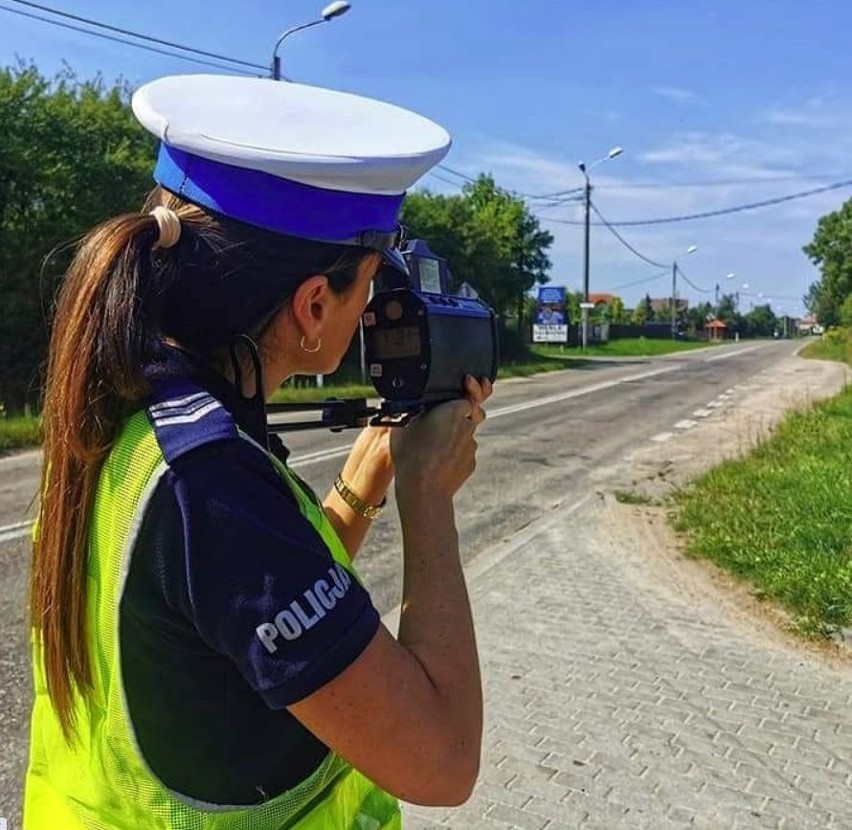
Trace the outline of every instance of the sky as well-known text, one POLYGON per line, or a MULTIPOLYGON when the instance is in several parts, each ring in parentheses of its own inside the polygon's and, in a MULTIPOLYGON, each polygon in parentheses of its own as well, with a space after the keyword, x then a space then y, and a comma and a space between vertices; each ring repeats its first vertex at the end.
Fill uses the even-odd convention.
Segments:
MULTIPOLYGON (((443 124, 454 138, 445 166, 418 184, 440 194, 458 192, 466 177, 490 172, 501 187, 534 197, 583 186, 580 160, 589 165, 593 203, 609 223, 679 217, 788 196, 852 179, 852 3, 842 0, 602 0, 596 3, 575 0, 354 0, 347 15, 287 37, 281 51, 284 74, 292 80, 371 96, 412 109, 443 124), (617 145, 624 153, 590 168, 617 145)), ((641 226, 616 226, 623 239, 653 265, 636 256, 602 224, 591 227, 590 291, 618 293, 630 307, 644 295, 670 296, 672 262, 680 267, 678 294, 694 303, 739 291, 741 311, 770 300, 775 313, 803 315, 802 295, 819 274, 802 252, 820 217, 852 197, 852 184, 807 197, 722 216, 641 226)), ((265 66, 280 32, 318 17, 323 3, 312 0, 144 0, 37 0, 44 5, 126 29, 265 66)), ((49 25, 7 10, 51 16, 11 0, 0 0, 0 63, 30 60, 49 76, 66 64, 81 78, 125 79, 134 86, 166 74, 223 71, 49 25)), ((527 202, 553 236, 551 284, 581 290, 583 270, 583 205, 577 201, 555 206, 531 197, 527 202)))

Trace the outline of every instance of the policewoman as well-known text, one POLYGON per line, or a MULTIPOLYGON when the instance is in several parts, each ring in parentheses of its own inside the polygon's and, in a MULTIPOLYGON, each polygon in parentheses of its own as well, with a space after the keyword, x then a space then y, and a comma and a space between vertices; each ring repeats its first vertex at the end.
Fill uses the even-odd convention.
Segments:
POLYGON ((153 192, 143 210, 101 223, 82 243, 61 287, 51 341, 44 414, 44 468, 31 589, 36 694, 25 800, 25 826, 30 830, 92 828, 256 830, 401 827, 398 799, 429 805, 461 804, 472 790, 479 764, 482 702, 473 626, 460 561, 452 498, 474 470, 477 429, 491 384, 467 377, 459 400, 441 405, 402 429, 367 429, 358 437, 330 492, 322 501, 288 468, 286 447, 267 433, 264 400, 291 375, 333 372, 350 344, 379 267, 405 267, 397 249, 397 217, 406 189, 446 154, 450 139, 441 127, 407 110, 354 95, 260 79, 184 75, 151 82, 133 96, 134 114, 161 142, 153 192), (351 563, 393 480, 403 539, 404 586, 398 635, 387 631, 351 563))

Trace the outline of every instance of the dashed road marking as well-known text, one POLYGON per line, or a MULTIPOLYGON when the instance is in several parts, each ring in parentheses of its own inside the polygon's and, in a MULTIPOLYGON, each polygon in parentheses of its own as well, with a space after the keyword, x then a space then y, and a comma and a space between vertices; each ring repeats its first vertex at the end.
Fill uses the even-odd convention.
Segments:
POLYGON ((735 351, 718 354, 711 357, 705 358, 705 362, 711 362, 728 359, 735 356, 739 356, 755 350, 762 347, 758 346, 753 346, 735 351))
POLYGON ((699 409, 693 412, 693 417, 704 418, 708 417, 712 415, 712 410, 708 409, 699 409))
POLYGON ((687 430, 695 427, 698 423, 696 420, 685 419, 678 422, 674 425, 675 429, 683 430, 687 430))
POLYGON ((661 443, 665 442, 669 440, 673 437, 674 433, 670 432, 664 432, 654 436, 649 440, 656 442, 661 443))

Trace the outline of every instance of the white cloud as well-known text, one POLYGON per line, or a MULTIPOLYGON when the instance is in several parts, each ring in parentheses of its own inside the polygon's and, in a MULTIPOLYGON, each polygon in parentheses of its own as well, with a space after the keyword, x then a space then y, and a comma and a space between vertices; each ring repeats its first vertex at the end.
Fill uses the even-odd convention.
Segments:
POLYGON ((680 104, 692 103, 698 101, 698 97, 696 93, 682 88, 667 86, 655 86, 650 88, 650 92, 656 95, 680 104))
POLYGON ((804 148, 795 143, 788 143, 781 140, 767 140, 741 136, 730 132, 714 133, 692 131, 672 136, 664 145, 642 153, 639 159, 648 164, 678 166, 689 169, 694 179, 702 172, 711 174, 715 179, 726 178, 770 178, 785 174, 795 173, 808 160, 804 148))
POLYGON ((811 109, 792 110, 788 109, 773 108, 764 111, 758 115, 757 120, 768 125, 798 127, 816 130, 836 129, 841 127, 848 122, 838 113, 819 112, 811 109))

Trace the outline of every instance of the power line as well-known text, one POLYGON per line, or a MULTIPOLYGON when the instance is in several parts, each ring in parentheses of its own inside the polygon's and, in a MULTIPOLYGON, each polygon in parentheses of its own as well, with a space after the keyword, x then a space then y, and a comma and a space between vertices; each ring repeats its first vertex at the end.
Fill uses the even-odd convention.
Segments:
POLYGON ((817 181, 829 179, 830 175, 792 175, 766 176, 757 176, 734 179, 709 180, 678 182, 652 182, 628 184, 596 185, 595 189, 616 190, 688 188, 730 186, 748 184, 769 184, 784 181, 817 181))
POLYGON ((626 288, 655 281, 664 276, 668 276, 670 274, 670 270, 667 266, 664 270, 656 273, 655 275, 626 283, 613 287, 607 290, 609 292, 614 292, 626 288))
MULTIPOLYGON (((852 179, 834 183, 826 186, 775 198, 717 210, 693 214, 661 218, 642 220, 616 221, 608 224, 616 227, 658 225, 719 216, 770 206, 846 187, 852 186, 852 179)), ((583 221, 569 220, 562 220, 543 217, 542 221, 559 224, 572 225, 584 225, 583 221)), ((599 225, 604 223, 593 223, 599 225)))
POLYGON ((432 171, 428 171, 428 175, 444 183, 454 187, 458 189, 459 187, 458 183, 455 181, 432 171))
POLYGON ((477 179, 465 174, 455 170, 443 164, 438 164, 437 168, 456 176, 462 179, 467 182, 476 183, 477 179))
POLYGON ((629 250, 636 256, 648 264, 660 268, 667 268, 668 266, 654 261, 645 256, 637 250, 620 235, 602 215, 595 204, 590 202, 591 208, 599 218, 604 226, 618 239, 621 244, 629 250))
MULTIPOLYGON (((528 200, 551 202, 553 203, 541 207, 548 208, 558 206, 573 199, 565 199, 561 198, 575 193, 579 193, 583 191, 584 187, 578 187, 573 189, 550 194, 530 194, 514 190, 508 190, 509 194, 528 200)), ((470 176, 447 166, 439 163, 438 168, 469 183, 476 183, 479 179, 470 176)))
POLYGON ((708 289, 702 288, 694 284, 688 277, 684 272, 680 265, 677 263, 677 270, 686 283, 696 291, 703 293, 711 294, 714 293, 715 289, 708 289))
MULTIPOLYGON (((25 0, 7 0, 7 1, 34 8, 47 13, 134 38, 178 50, 267 72, 269 67, 164 40, 100 22, 25 0)), ((230 68, 204 61, 192 59, 159 49, 138 44, 120 37, 108 36, 82 27, 76 26, 4 6, 0 6, 3 10, 57 26, 154 52, 195 62, 201 64, 230 70, 230 68)))

